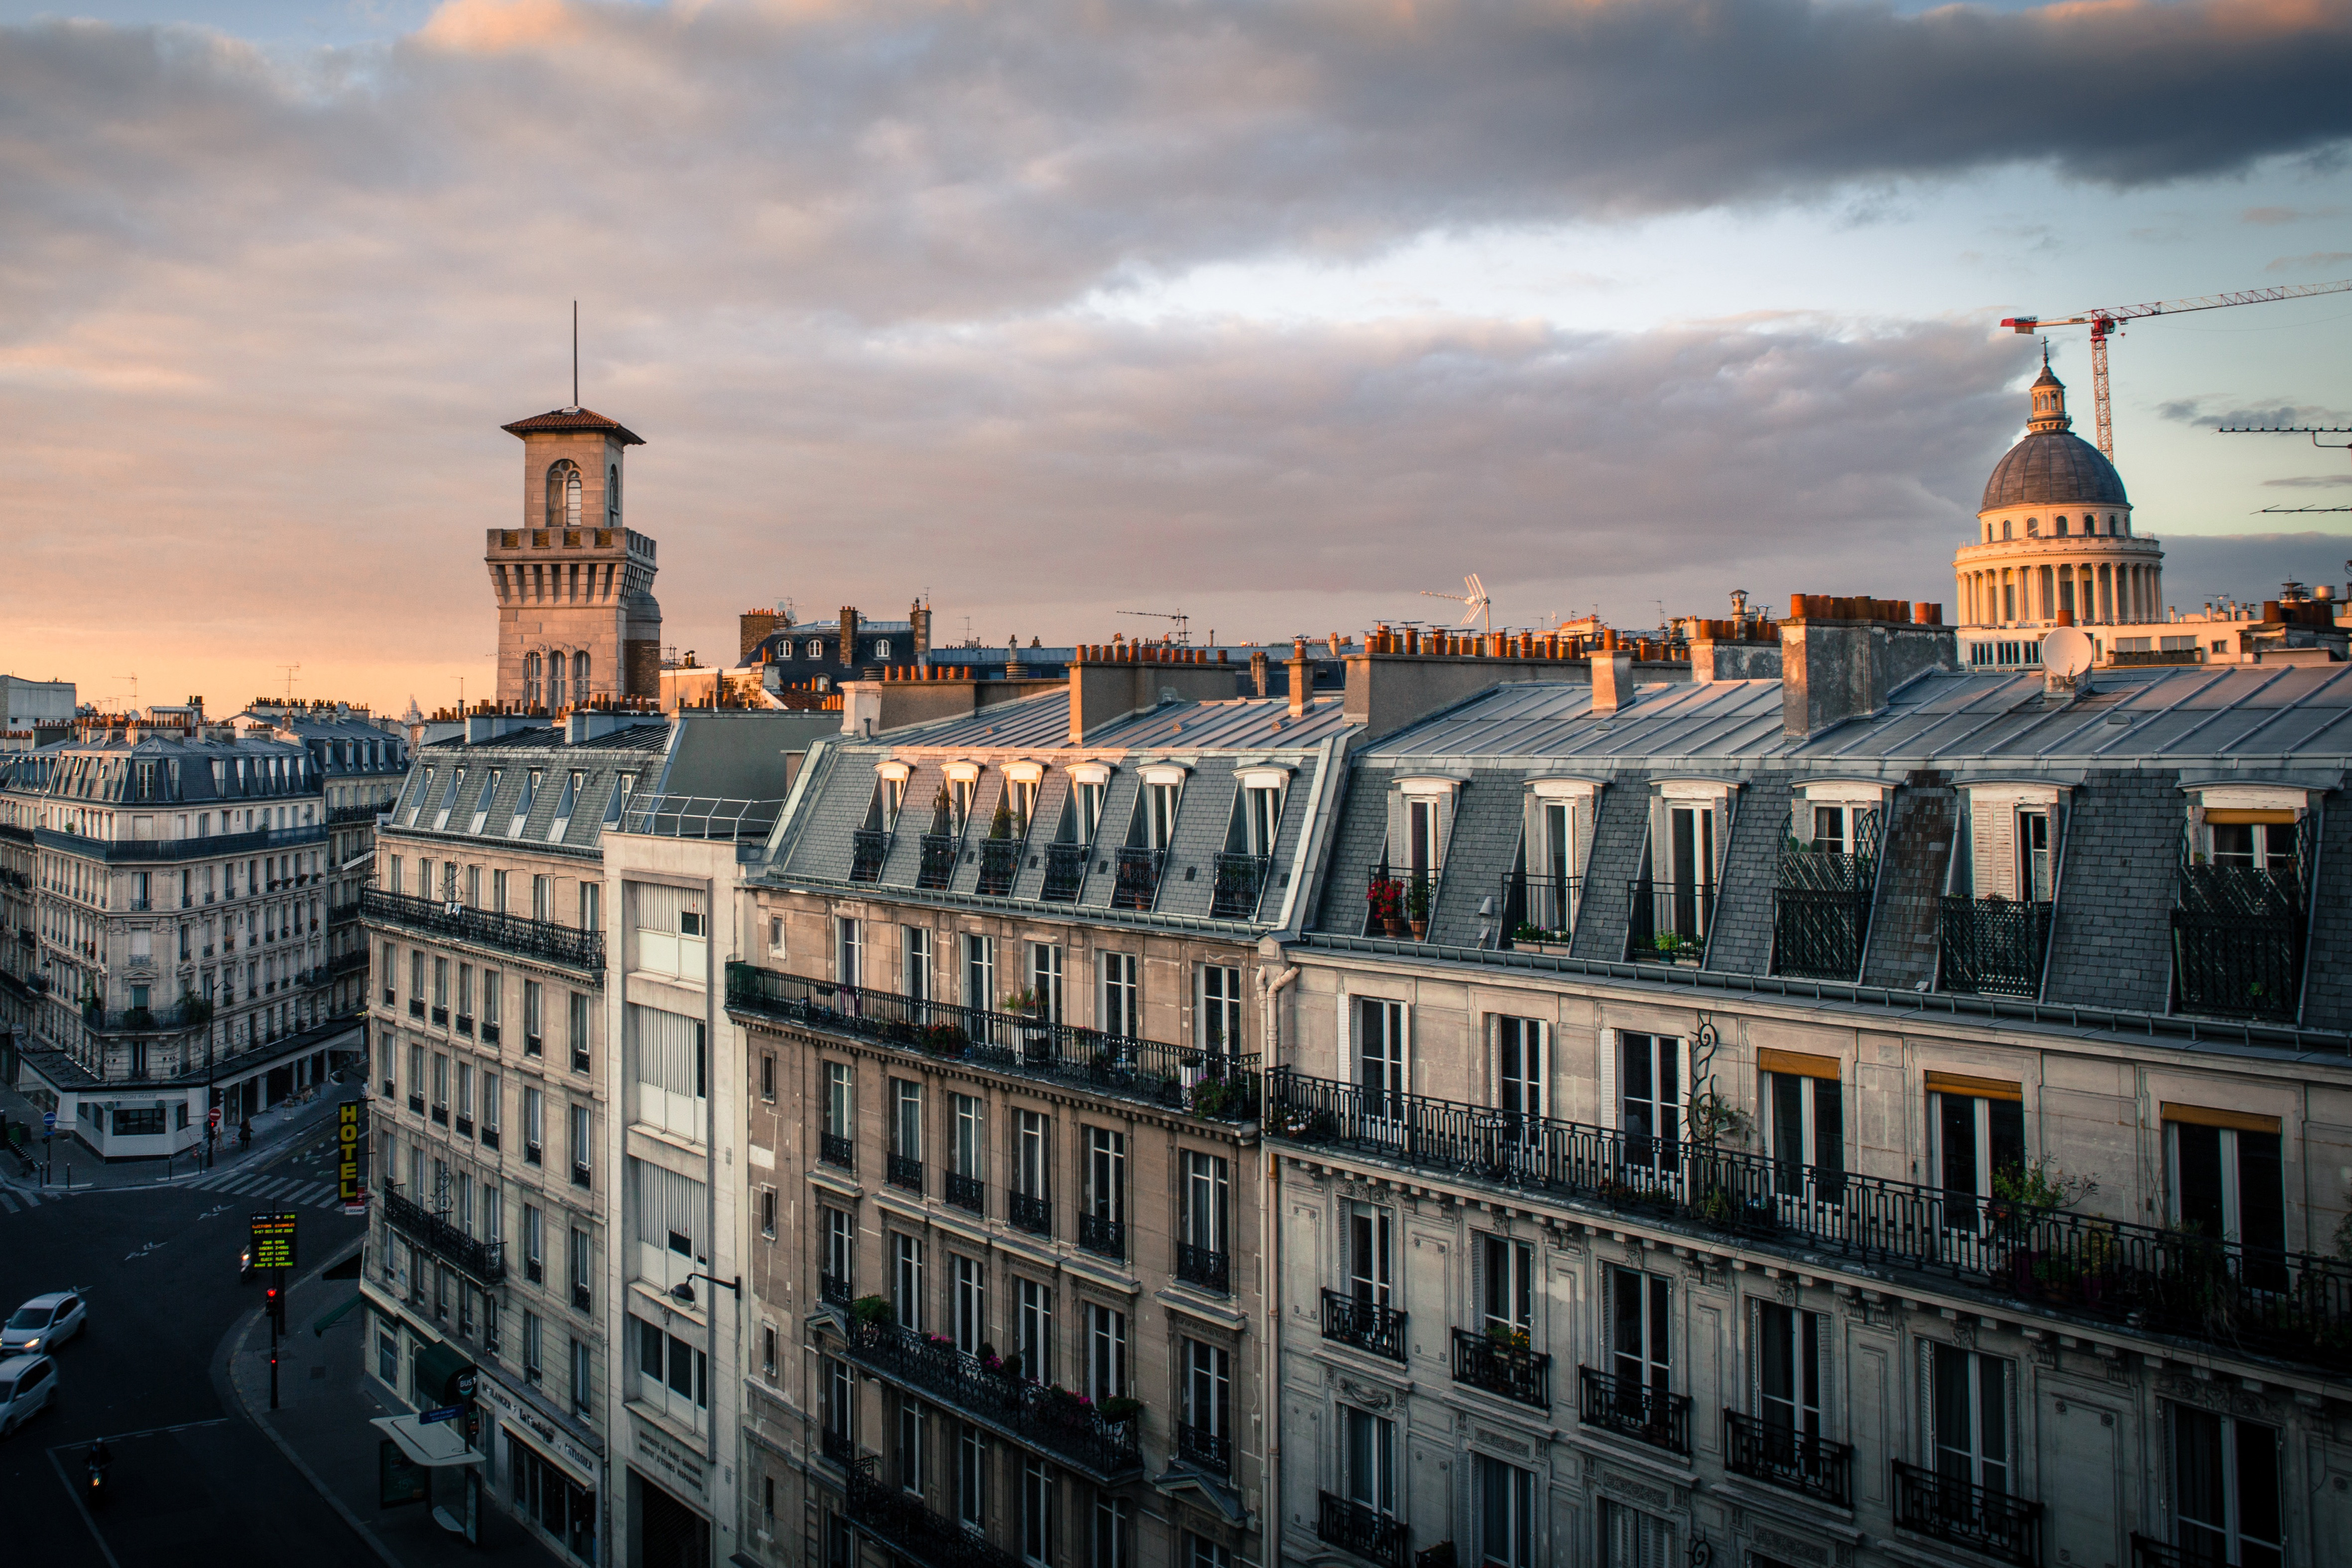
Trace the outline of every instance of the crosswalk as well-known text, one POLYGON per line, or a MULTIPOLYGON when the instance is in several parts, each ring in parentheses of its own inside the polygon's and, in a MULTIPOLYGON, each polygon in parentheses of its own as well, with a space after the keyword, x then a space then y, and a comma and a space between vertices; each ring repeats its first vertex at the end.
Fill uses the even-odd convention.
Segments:
POLYGON ((0 1213, 14 1214, 37 1206, 45 1201, 52 1202, 60 1201, 63 1194, 50 1195, 46 1197, 38 1194, 0 1186, 0 1213))
MULTIPOLYGON (((178 1185, 176 1190, 200 1190, 283 1206, 314 1207, 332 1212, 341 1212, 338 1185, 308 1176, 275 1176, 266 1172, 226 1171, 178 1185)), ((62 1202, 68 1195, 63 1192, 44 1193, 0 1186, 0 1214, 16 1214, 45 1203, 62 1202)), ((88 1196, 87 1189, 80 1189, 73 1196, 88 1196)))

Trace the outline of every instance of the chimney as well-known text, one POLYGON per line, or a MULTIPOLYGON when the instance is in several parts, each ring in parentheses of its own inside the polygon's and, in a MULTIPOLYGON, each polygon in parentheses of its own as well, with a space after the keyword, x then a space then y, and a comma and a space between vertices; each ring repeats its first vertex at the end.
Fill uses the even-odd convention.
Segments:
POLYGON ((839 629, 840 646, 838 655, 839 662, 845 666, 855 666, 856 663, 856 642, 860 617, 855 607, 845 606, 840 610, 839 629))
POLYGON ((1884 712, 1893 693, 1930 669, 1958 670, 1956 632, 1943 623, 1939 604, 1801 594, 1792 596, 1790 618, 1780 626, 1784 731, 1792 738, 1810 738, 1848 721, 1884 712))
POLYGON ((739 663, 748 662, 755 649, 776 630, 780 619, 774 610, 753 610, 739 616, 739 663))
POLYGON ((1260 698, 1267 695, 1270 679, 1270 662, 1263 648, 1252 652, 1250 665, 1251 679, 1254 694, 1260 698))
POLYGON ((1303 716, 1311 696, 1313 668, 1307 656, 1305 638, 1294 639, 1293 655, 1287 665, 1288 680, 1288 713, 1293 717, 1303 716))
POLYGON ((1592 688, 1592 709, 1597 714, 1612 715, 1633 701, 1634 692, 1632 667, 1633 660, 1631 653, 1619 649, 1614 651, 1597 653, 1591 656, 1591 677, 1592 688))
POLYGON ((909 616, 913 653, 919 661, 929 653, 930 645, 930 612, 920 599, 911 602, 909 616))

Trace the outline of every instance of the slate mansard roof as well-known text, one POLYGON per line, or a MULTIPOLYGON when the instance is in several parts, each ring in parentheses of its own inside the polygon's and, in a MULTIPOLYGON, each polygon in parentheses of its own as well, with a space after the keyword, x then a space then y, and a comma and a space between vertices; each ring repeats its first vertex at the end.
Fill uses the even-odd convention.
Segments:
POLYGON ((577 744, 567 743, 560 727, 535 727, 471 742, 455 737, 420 747, 384 830, 386 836, 428 838, 495 849, 595 855, 605 830, 616 829, 626 805, 658 794, 658 778, 674 731, 667 721, 623 727, 577 744), (573 771, 583 775, 558 836, 553 837, 573 771), (533 790, 519 831, 514 821, 527 789, 533 790))

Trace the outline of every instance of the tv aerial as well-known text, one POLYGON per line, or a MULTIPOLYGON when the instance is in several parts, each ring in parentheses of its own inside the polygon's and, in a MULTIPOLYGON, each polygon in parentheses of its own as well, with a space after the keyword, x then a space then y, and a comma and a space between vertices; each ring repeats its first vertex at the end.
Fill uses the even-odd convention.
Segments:
POLYGON ((1466 592, 1457 594, 1437 591, 1420 591, 1423 596, 1443 598, 1464 603, 1468 609, 1459 625, 1466 626, 1485 617, 1484 632, 1491 635, 1491 601, 1478 574, 1471 573, 1464 579, 1466 592))

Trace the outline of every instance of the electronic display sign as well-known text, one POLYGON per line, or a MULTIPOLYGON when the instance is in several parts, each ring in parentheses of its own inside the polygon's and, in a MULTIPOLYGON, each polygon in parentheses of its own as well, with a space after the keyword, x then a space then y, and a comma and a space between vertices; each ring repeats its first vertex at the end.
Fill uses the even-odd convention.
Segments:
POLYGON ((255 1214, 250 1217, 250 1234, 253 1267, 257 1270, 290 1269, 296 1267, 296 1235, 298 1216, 294 1211, 273 1214, 255 1214))

